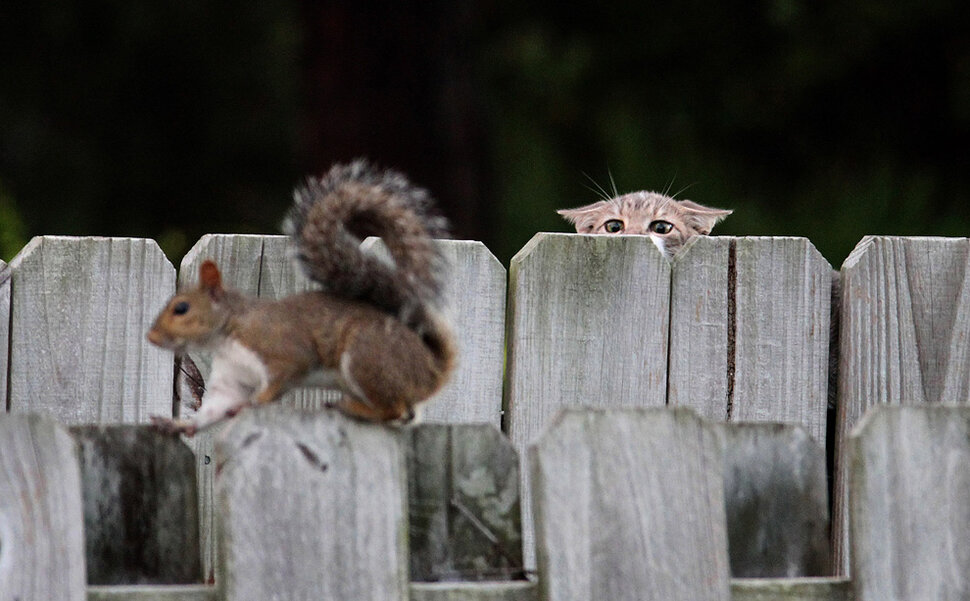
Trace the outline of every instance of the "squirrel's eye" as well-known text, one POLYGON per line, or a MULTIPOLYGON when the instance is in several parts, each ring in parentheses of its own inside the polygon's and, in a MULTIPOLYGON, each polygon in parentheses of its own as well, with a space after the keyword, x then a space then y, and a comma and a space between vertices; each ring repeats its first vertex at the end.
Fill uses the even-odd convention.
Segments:
POLYGON ((667 234, 673 229, 673 225, 666 221, 659 220, 649 223, 648 229, 653 232, 659 234, 667 234))
POLYGON ((182 315, 188 312, 189 308, 189 303, 185 301, 181 301, 176 304, 173 308, 173 314, 178 315, 182 315))
POLYGON ((622 220, 613 219, 605 222, 603 226, 606 232, 611 233, 616 233, 622 231, 624 227, 622 220))

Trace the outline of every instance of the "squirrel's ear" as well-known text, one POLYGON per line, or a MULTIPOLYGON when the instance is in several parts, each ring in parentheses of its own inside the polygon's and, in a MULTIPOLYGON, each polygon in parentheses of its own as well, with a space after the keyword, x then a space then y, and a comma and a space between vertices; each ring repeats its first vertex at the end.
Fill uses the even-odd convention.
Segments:
POLYGON ((200 287, 208 292, 211 297, 215 299, 221 296, 223 289, 221 283, 221 275, 214 261, 210 260, 206 260, 200 265, 199 272, 199 277, 200 287))

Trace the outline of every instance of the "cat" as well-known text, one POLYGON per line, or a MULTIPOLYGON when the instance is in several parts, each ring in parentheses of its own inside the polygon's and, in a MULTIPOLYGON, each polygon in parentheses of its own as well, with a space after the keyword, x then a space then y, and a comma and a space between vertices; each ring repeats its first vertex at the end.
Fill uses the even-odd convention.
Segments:
POLYGON ((670 258, 678 252, 689 239, 699 235, 708 235, 717 223, 732 213, 731 210, 710 208, 688 200, 678 200, 660 193, 641 191, 608 198, 579 208, 558 210, 557 213, 575 226, 577 233, 596 234, 634 234, 647 235, 666 257, 670 258))

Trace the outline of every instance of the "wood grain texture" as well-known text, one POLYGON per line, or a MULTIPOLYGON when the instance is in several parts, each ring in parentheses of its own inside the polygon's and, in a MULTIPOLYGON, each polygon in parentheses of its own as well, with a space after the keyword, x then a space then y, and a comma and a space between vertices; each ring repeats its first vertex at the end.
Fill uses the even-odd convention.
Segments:
POLYGON ((194 456, 188 447, 176 438, 163 435, 149 426, 115 425, 111 426, 80 426, 70 429, 79 449, 84 507, 87 583, 95 585, 124 584, 187 584, 202 582, 199 548, 199 529, 194 456))
POLYGON ((722 424, 720 431, 723 441, 726 515, 732 578, 818 577, 829 573, 829 516, 825 450, 801 428, 787 424, 722 424))
POLYGON ((579 410, 563 411, 529 453, 535 509, 537 555, 541 598, 551 601, 622 600, 704 601, 730 599, 721 448, 713 427, 688 409, 579 410))
POLYGON ((480 241, 438 240, 437 244, 450 265, 444 308, 453 325, 459 350, 457 367, 449 383, 422 408, 422 419, 427 422, 448 423, 488 423, 500 428, 502 415, 502 392, 505 355, 506 271, 502 265, 480 241))
POLYGON ((732 601, 853 601, 854 597, 850 582, 846 579, 828 578, 795 578, 791 579, 731 579, 732 601))
POLYGON ((9 400, 11 412, 43 412, 67 424, 119 422, 144 423, 154 414, 170 414, 172 405, 172 357, 149 344, 144 337, 158 307, 174 292, 175 271, 153 240, 126 238, 81 238, 48 236, 35 238, 12 260, 9 400))
POLYGON ((841 313, 839 396, 836 437, 836 480, 833 518, 836 564, 844 574, 848 569, 846 462, 843 448, 848 434, 868 408, 878 404, 955 403, 967 403, 970 372, 970 296, 966 265, 970 254, 970 241, 964 238, 910 238, 870 236, 863 239, 842 265, 843 293, 841 313))
POLYGON ((518 455, 508 440, 496 427, 489 424, 423 424, 407 429, 410 530, 411 581, 458 581, 511 580, 524 578, 519 495, 519 468, 518 455))
POLYGON ((10 319, 10 297, 11 271, 7 269, 7 264, 0 259, 0 413, 7 411, 7 382, 8 374, 10 319))
POLYGON ((831 289, 831 267, 806 238, 768 238, 746 237, 736 239, 736 321, 733 395, 730 412, 731 420, 793 423, 801 426, 820 444, 825 444, 828 380, 831 289))
MULTIPOLYGON (((280 235, 234 235, 210 234, 202 237, 183 258, 178 277, 179 287, 195 287, 198 283, 198 268, 205 259, 214 260, 220 269, 224 286, 232 288, 250 296, 276 299, 291 294, 311 289, 314 285, 299 272, 288 257, 290 242, 288 237, 280 235)), ((187 442, 196 454, 198 481, 201 548, 203 572, 206 582, 215 577, 215 569, 218 564, 216 543, 218 539, 218 525, 213 517, 214 463, 214 438, 223 426, 218 425, 210 430, 198 434, 187 442)), ((306 388, 293 390, 284 395, 279 403, 293 407, 318 409, 327 402, 339 399, 339 393, 330 390, 306 388)), ((211 370, 211 353, 193 352, 189 354, 204 378, 208 378, 211 370)), ((191 414, 193 410, 183 402, 180 412, 184 415, 191 414)))
POLYGON ((0 601, 46 601, 50 600, 83 601, 85 593, 84 535, 78 461, 74 442, 65 430, 52 421, 37 415, 0 414, 0 554, 0 601))
POLYGON ((216 441, 219 473, 215 487, 221 521, 222 565, 220 573, 227 601, 278 599, 303 600, 319 599, 394 600, 406 598, 408 581, 406 469, 402 435, 394 428, 358 423, 333 412, 306 412, 274 404, 247 411, 231 422, 216 441))
POLYGON ((539 601, 537 583, 532 581, 521 581, 517 582, 433 583, 411 583, 410 588, 410 601, 539 601))
POLYGON ((673 260, 670 311, 670 346, 668 376, 668 404, 689 407, 707 419, 721 421, 728 418, 729 377, 728 362, 730 328, 733 322, 729 317, 729 274, 730 253, 734 243, 733 238, 721 237, 696 237, 681 250, 673 260))
POLYGON ((218 597, 216 587, 203 585, 173 585, 169 586, 157 585, 120 585, 118 586, 89 586, 87 590, 87 601, 217 601, 218 597))
POLYGON ((923 406, 919 407, 881 406, 871 409, 850 438, 851 455, 850 480, 851 570, 856 599, 860 601, 961 600, 970 598, 970 443, 970 407, 923 406))
MULTIPOLYGON (((506 413, 504 426, 520 455, 562 408, 574 406, 611 407, 638 406, 662 406, 666 403, 670 264, 646 237, 539 233, 511 260, 507 327, 508 353, 505 393, 506 413)), ((530 487, 525 473, 522 500, 524 521, 523 532, 527 567, 534 567, 530 487)))

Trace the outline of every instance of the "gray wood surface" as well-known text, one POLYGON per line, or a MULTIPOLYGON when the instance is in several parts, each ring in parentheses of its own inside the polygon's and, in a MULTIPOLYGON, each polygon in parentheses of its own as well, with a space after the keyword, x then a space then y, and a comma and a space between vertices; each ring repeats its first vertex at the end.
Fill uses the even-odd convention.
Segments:
POLYGON ((768 421, 800 424, 820 444, 825 444, 828 379, 831 267, 806 238, 768 238, 748 237, 736 239, 736 328, 733 395, 731 418, 738 421, 768 421))
POLYGON ((407 429, 410 530, 411 581, 457 581, 524 579, 519 496, 519 470, 518 455, 506 437, 492 424, 424 424, 407 429))
MULTIPOLYGON (((562 408, 573 406, 613 407, 636 406, 664 406, 666 397, 666 376, 670 280, 670 264, 646 237, 628 236, 624 237, 539 233, 511 260, 509 288, 508 347, 505 427, 520 455, 562 408)), ((523 532, 527 568, 534 566, 530 487, 525 473, 522 500, 524 521, 523 532)))
POLYGON ((9 349, 10 305, 10 279, 11 271, 6 269, 7 264, 0 259, 0 413, 7 411, 7 388, 9 349))
POLYGON ((850 481, 851 541, 851 569, 856 598, 860 601, 964 600, 970 597, 970 416, 970 407, 923 406, 919 407, 882 406, 871 409, 849 440, 851 451, 850 481))
POLYGON ((534 499, 540 594, 547 601, 622 600, 701 601, 711 599, 726 601, 730 598, 721 449, 714 427, 685 408, 671 409, 582 410, 564 411, 529 451, 534 499))
POLYGON ((146 423, 151 415, 172 412, 172 378, 171 355, 150 345, 144 337, 156 311, 174 290, 175 271, 153 240, 125 238, 81 238, 50 236, 34 238, 11 262, 12 275, 9 410, 17 412, 42 412, 68 424, 120 422, 146 423))
POLYGON ((187 584, 202 582, 199 548, 199 529, 194 456, 188 447, 176 438, 162 435, 149 426, 115 425, 111 426, 80 426, 70 429, 79 447, 84 507, 87 582, 92 585, 129 584, 187 584))
POLYGON ((710 420, 781 422, 801 425, 821 444, 825 445, 829 350, 831 268, 807 239, 779 237, 703 237, 693 240, 673 261, 670 311, 669 404, 688 406, 710 420))
POLYGON ((410 601, 539 601, 537 582, 529 581, 514 582, 436 583, 411 583, 410 588, 410 601))
MULTIPOLYGON (((313 284, 294 268, 287 254, 291 245, 288 237, 279 235, 237 235, 209 234, 202 237, 183 258, 178 275, 179 287, 195 287, 198 282, 198 268, 204 260, 211 259, 216 262, 222 274, 223 285, 251 296, 274 299, 313 288, 313 284)), ((218 562, 217 555, 218 525, 213 517, 214 457, 214 438, 223 426, 218 425, 209 431, 200 433, 186 441, 196 454, 198 481, 201 548, 203 572, 206 581, 213 579, 218 562)), ((315 409, 322 407, 327 401, 339 399, 338 392, 322 389, 305 388, 291 391, 285 394, 280 402, 287 406, 315 409)), ((189 353, 204 378, 208 378, 211 368, 211 355, 204 352, 189 353)), ((181 414, 190 414, 194 410, 184 402, 180 408, 181 414)))
POLYGON ((408 581, 406 461, 401 432, 392 428, 355 422, 334 412, 306 412, 274 404, 247 411, 232 421, 217 439, 218 471, 216 495, 221 523, 221 568, 219 573, 228 601, 278 599, 307 600, 314 599, 395 600, 406 598, 408 581))
POLYGON ((445 301, 445 312, 452 320, 459 350, 457 367, 449 383, 434 397, 422 407, 422 419, 427 422, 450 423, 488 423, 501 427, 503 375, 505 356, 506 271, 502 265, 480 241, 441 240, 436 242, 451 265, 445 301))
POLYGON ((728 419, 729 384, 733 384, 728 370, 729 340, 735 333, 729 329, 733 322, 729 317, 729 309, 733 308, 733 302, 729 304, 729 262, 734 239, 726 237, 696 237, 673 260, 670 312, 670 336, 668 404, 689 407, 707 419, 721 421, 728 419))
POLYGON ((217 590, 214 586, 198 585, 120 585, 118 586, 89 586, 87 590, 87 601, 217 601, 218 597, 217 590))
POLYGON ((47 601, 51 600, 82 601, 85 597, 84 537, 79 469, 74 442, 65 430, 52 421, 37 415, 13 415, 0 413, 0 545, 0 601, 47 601))
POLYGON ((836 484, 833 522, 837 566, 844 572, 848 568, 846 473, 847 462, 843 457, 844 442, 850 431, 869 407, 879 404, 911 404, 923 402, 963 403, 968 401, 967 381, 970 375, 970 297, 966 266, 970 252, 970 241, 964 238, 910 238, 870 236, 863 239, 843 264, 843 292, 840 342, 839 395, 836 442, 836 484))
POLYGON ((802 428, 783 424, 748 423, 744 424, 722 424, 720 431, 723 440, 726 514, 732 578, 767 578, 824 576, 829 573, 829 517, 825 451, 802 428))
POLYGON ((850 582, 846 579, 828 578, 795 578, 791 579, 731 579, 732 601, 853 601, 854 597, 850 582))

